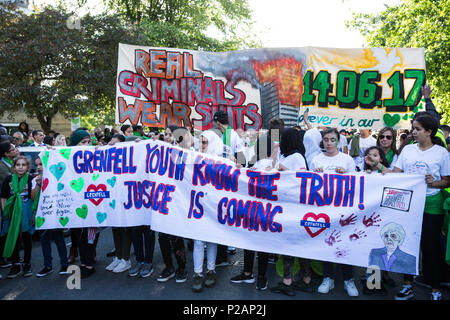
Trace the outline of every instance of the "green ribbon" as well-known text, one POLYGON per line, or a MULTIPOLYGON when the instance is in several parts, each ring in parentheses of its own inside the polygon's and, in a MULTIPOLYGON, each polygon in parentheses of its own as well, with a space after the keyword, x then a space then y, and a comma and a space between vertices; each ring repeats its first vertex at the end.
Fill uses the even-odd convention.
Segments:
POLYGON ((228 127, 225 131, 223 135, 223 143, 228 146, 231 146, 231 133, 232 129, 231 126, 228 126, 228 127))
POLYGON ((428 213, 429 214, 444 214, 445 212, 443 206, 444 200, 444 196, 443 191, 439 191, 436 195, 427 196, 426 195, 424 212, 428 213))
POLYGON ((19 178, 16 172, 12 177, 12 189, 14 193, 6 202, 4 208, 3 216, 8 219, 10 219, 10 223, 7 234, 3 257, 9 258, 13 253, 20 230, 22 215, 22 205, 21 194, 25 188, 28 182, 28 174, 26 174, 21 178, 19 184, 19 178))
POLYGON ((390 165, 391 165, 394 157, 394 153, 392 149, 391 148, 387 154, 386 153, 386 158, 389 164, 390 165))
POLYGON ((41 190, 40 187, 36 194, 32 204, 32 211, 34 214, 37 210, 41 190))
POLYGON ((445 200, 443 204, 443 207, 446 213, 444 220, 443 227, 442 229, 447 239, 446 248, 445 261, 449 266, 450 264, 450 237, 449 233, 450 227, 450 188, 447 189, 442 191, 445 200))

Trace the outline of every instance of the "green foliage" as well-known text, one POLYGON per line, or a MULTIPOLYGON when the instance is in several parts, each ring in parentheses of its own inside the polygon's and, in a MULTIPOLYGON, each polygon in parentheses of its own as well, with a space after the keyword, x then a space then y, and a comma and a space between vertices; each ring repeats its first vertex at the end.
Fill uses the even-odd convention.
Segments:
MULTIPOLYGON (((86 15, 78 22, 71 20, 72 12, 65 8, 65 1, 60 0, 57 7, 47 6, 28 15, 16 9, 14 5, 0 5, 0 115, 7 113, 12 117, 18 110, 24 110, 27 116, 38 119, 43 130, 47 132, 51 129, 52 119, 58 112, 68 118, 79 116, 95 126, 105 120, 110 126, 114 117, 118 45, 122 43, 160 47, 173 47, 212 51, 223 51, 258 46, 249 31, 251 26, 250 11, 246 0, 105 0, 116 13, 112 14, 86 15), (245 38, 236 35, 246 29, 245 38), (210 28, 217 30, 213 37, 210 28)), ((87 0, 80 0, 79 4, 84 4, 87 0)))
POLYGON ((211 51, 225 51, 262 46, 255 40, 255 36, 251 31, 252 24, 251 15, 247 0, 115 0, 107 0, 109 6, 128 21, 139 26, 152 47, 167 47, 211 51))
POLYGON ((47 132, 51 129, 52 118, 59 112, 66 117, 80 116, 114 110, 115 88, 115 79, 117 67, 118 42, 137 43, 145 40, 121 23, 117 16, 100 15, 83 17, 79 23, 80 29, 73 24, 68 23, 71 14, 61 7, 56 8, 46 7, 40 12, 27 15, 10 7, 0 6, 0 114, 7 112, 14 117, 14 112, 23 109, 28 117, 37 117, 43 130, 47 132))
POLYGON ((450 0, 403 0, 400 4, 387 8, 379 14, 353 14, 353 20, 347 23, 347 27, 359 30, 362 35, 366 37, 367 44, 372 47, 423 47, 425 51, 425 57, 427 69, 427 81, 433 89, 432 99, 437 108, 442 114, 443 118, 441 123, 450 123, 450 94, 448 90, 450 86, 450 22, 448 18, 450 14, 450 0))

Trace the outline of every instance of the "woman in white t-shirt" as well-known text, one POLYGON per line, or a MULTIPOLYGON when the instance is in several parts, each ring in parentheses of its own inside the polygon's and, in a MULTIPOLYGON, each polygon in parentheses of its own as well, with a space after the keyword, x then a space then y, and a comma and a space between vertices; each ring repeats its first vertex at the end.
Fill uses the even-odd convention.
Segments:
POLYGON ((322 141, 325 152, 319 154, 314 157, 311 162, 310 169, 316 172, 334 172, 342 174, 350 172, 356 172, 355 164, 351 156, 347 154, 340 152, 338 148, 339 146, 340 135, 336 129, 332 128, 327 130, 323 132, 323 136, 322 141))
MULTIPOLYGON (((308 170, 305 157, 305 149, 300 131, 294 128, 289 128, 284 130, 283 130, 280 141, 280 147, 281 159, 276 166, 277 170, 282 171, 295 171, 295 172, 308 170)), ((291 296, 295 295, 294 287, 299 290, 312 292, 311 288, 310 277, 307 272, 310 270, 309 260, 299 258, 300 266, 302 271, 303 279, 298 281, 293 282, 293 275, 294 257, 283 255, 280 257, 283 261, 283 279, 277 286, 270 288, 271 292, 278 293, 282 293, 291 296), (309 279, 308 284, 304 279, 309 279)))
MULTIPOLYGON (((329 172, 342 174, 354 172, 356 171, 354 161, 350 156, 339 151, 338 147, 339 145, 340 134, 335 128, 331 128, 323 132, 323 137, 322 141, 325 152, 314 157, 311 163, 311 167, 310 169, 316 172, 329 172)), ((323 268, 324 278, 318 289, 318 293, 327 293, 334 288, 333 271, 333 263, 323 261, 323 268)), ((349 265, 340 265, 344 281, 344 286, 349 296, 358 296, 358 291, 355 285, 353 277, 353 268, 349 265)))
POLYGON ((300 171, 307 170, 307 166, 305 156, 305 149, 302 137, 300 132, 296 129, 292 128, 288 128, 283 131, 281 136, 280 143, 280 148, 281 158, 278 163, 277 168, 280 171, 300 171))
MULTIPOLYGON (((394 168, 393 172, 403 172, 411 174, 423 174, 427 185, 426 197, 422 228, 421 241, 423 272, 424 278, 428 281, 432 288, 432 300, 442 300, 442 295, 440 289, 440 282, 442 275, 442 263, 443 259, 440 241, 440 234, 444 219, 445 214, 443 208, 444 197, 441 191, 450 186, 450 163, 448 151, 442 146, 442 142, 439 138, 435 136, 438 128, 438 124, 436 120, 430 116, 425 115, 417 117, 413 122, 412 131, 414 139, 417 143, 405 146, 399 156, 394 168)), ((395 299, 400 300, 405 300, 410 299, 415 296, 412 286, 413 275, 405 275, 405 282, 401 291, 395 295, 395 299)))

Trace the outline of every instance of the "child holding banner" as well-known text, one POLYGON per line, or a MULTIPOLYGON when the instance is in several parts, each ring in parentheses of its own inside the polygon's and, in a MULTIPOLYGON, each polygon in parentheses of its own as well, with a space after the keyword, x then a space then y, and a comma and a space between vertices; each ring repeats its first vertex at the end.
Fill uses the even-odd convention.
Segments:
MULTIPOLYGON (((87 228, 72 228, 71 230, 72 246, 70 252, 69 265, 75 260, 74 256, 77 251, 76 247, 78 246, 80 257, 81 278, 87 278, 96 272, 94 266, 96 258, 96 244, 98 240, 98 234, 96 228, 89 227, 87 228)), ((84 130, 83 128, 79 128, 70 136, 70 146, 87 146, 92 143, 92 139, 88 131, 84 130)))
MULTIPOLYGON (((15 158, 19 155, 19 151, 16 146, 9 141, 10 140, 5 140, 0 143, 0 188, 6 178, 13 173, 13 162, 15 158)), ((10 262, 5 260, 1 254, 0 265, 1 268, 7 268, 11 266, 10 262)), ((5 237, 1 236, 0 239, 0 253, 3 252, 5 240, 5 237)))
MULTIPOLYGON (((423 218, 421 240, 423 272, 425 280, 430 283, 432 289, 431 296, 431 300, 442 300, 442 294, 440 291, 440 282, 442 275, 442 264, 444 260, 442 254, 440 240, 440 235, 444 218, 444 213, 443 204, 444 200, 442 190, 450 186, 450 164, 449 155, 441 140, 436 135, 438 128, 438 123, 432 116, 426 115, 421 115, 414 119, 412 127, 413 138, 418 143, 405 146, 400 155, 393 171, 394 172, 403 172, 413 174, 424 174, 427 187, 427 194, 423 218)), ((407 300, 413 298, 415 294, 412 287, 413 275, 405 275, 403 288, 395 297, 396 300, 407 300)))
MULTIPOLYGON (((342 174, 355 172, 355 164, 353 160, 349 155, 339 152, 338 148, 340 136, 339 132, 334 128, 332 128, 327 130, 323 131, 323 137, 322 141, 325 152, 314 157, 311 162, 311 167, 310 169, 316 172, 334 172, 342 174)), ((333 271, 333 263, 323 261, 323 268, 324 278, 318 289, 318 293, 327 293, 334 288, 334 280, 332 277, 333 271)), ((358 296, 359 294, 354 282, 353 275, 353 269, 351 265, 341 265, 344 282, 344 286, 349 296, 358 296)))
POLYGON ((387 159, 386 158, 385 154, 381 148, 377 146, 374 146, 367 149, 364 154, 364 160, 365 158, 364 167, 364 171, 369 172, 367 173, 374 172, 384 173, 389 167, 389 163, 387 159), (368 160, 373 164, 371 166, 366 159, 371 159, 372 161, 368 160), (381 164, 381 168, 377 169, 378 164, 381 164), (375 163, 371 162, 375 160, 375 163))
POLYGON ((3 183, 0 196, 3 213, 3 217, 2 236, 6 235, 6 241, 3 256, 7 258, 12 257, 12 266, 6 278, 14 278, 18 276, 23 268, 23 276, 28 277, 32 275, 31 267, 32 235, 35 231, 31 197, 32 185, 32 179, 28 172, 30 165, 28 158, 24 156, 19 156, 13 162, 14 173, 6 178, 3 183), (20 246, 19 241, 22 241, 24 250, 24 261, 22 265, 20 262, 19 254, 20 246))
MULTIPOLYGON (((44 259, 44 268, 35 275, 38 277, 43 277, 53 272, 52 263, 51 241, 53 240, 56 244, 60 260, 60 275, 67 274, 68 262, 66 245, 64 239, 63 229, 49 229, 47 230, 40 231, 40 239, 42 252, 44 259)), ((38 174, 32 181, 32 192, 31 196, 33 200, 33 212, 36 212, 37 206, 39 202, 39 198, 41 189, 42 181, 43 166, 41 158, 38 157, 34 160, 38 174)))

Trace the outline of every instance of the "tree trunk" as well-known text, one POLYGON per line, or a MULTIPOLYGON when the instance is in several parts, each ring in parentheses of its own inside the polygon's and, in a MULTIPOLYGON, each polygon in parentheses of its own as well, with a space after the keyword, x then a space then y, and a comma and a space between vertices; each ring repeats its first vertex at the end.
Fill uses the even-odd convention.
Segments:
POLYGON ((40 124, 43 131, 44 131, 45 135, 48 135, 50 130, 51 130, 52 117, 48 116, 46 117, 39 112, 36 112, 36 117, 38 120, 40 124))

